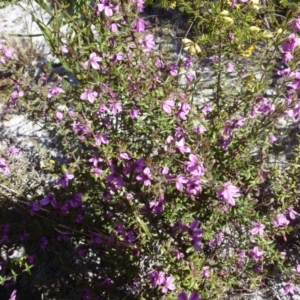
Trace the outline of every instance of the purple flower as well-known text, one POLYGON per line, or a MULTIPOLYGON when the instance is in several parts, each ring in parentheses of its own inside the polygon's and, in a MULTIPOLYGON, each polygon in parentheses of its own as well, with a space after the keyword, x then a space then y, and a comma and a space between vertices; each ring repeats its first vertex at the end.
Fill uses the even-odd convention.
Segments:
POLYGON ((235 72, 235 65, 233 63, 229 62, 227 65, 226 72, 230 73, 235 72))
POLYGON ((131 0, 131 2, 136 3, 136 7, 138 11, 139 12, 143 12, 144 8, 144 0, 131 0))
POLYGON ((235 186, 229 181, 224 184, 223 188, 218 191, 217 190, 217 195, 224 201, 233 206, 235 206, 235 200, 234 198, 238 197, 241 195, 239 189, 235 186))
POLYGON ((160 285, 164 284, 165 280, 165 273, 163 271, 159 271, 155 270, 151 272, 148 276, 151 281, 151 283, 153 288, 158 287, 156 286, 160 285))
POLYGON ((202 162, 199 162, 197 156, 193 154, 189 154, 189 159, 190 161, 186 163, 187 165, 187 171, 191 174, 197 176, 203 176, 205 172, 204 167, 202 162))
POLYGON ((137 119, 140 112, 140 108, 138 107, 133 108, 130 112, 130 118, 133 119, 137 119))
POLYGON ((265 226, 266 225, 262 224, 256 222, 252 222, 252 223, 254 227, 251 231, 251 234, 254 235, 258 234, 262 236, 264 232, 265 226))
POLYGON ((164 101, 163 105, 162 109, 163 107, 164 112, 168 113, 166 114, 171 114, 172 112, 172 107, 176 106, 175 105, 175 102, 172 100, 167 100, 165 101, 164 101))
POLYGON ((143 19, 139 18, 138 17, 133 27, 133 31, 136 32, 143 32, 145 31, 145 27, 146 23, 143 19))
POLYGON ((187 181, 187 185, 186 192, 188 195, 195 195, 195 196, 199 195, 202 191, 201 182, 198 176, 194 176, 187 181))
POLYGON ((17 292, 17 290, 13 290, 12 294, 11 294, 9 299, 7 300, 16 300, 17 292))
POLYGON ((42 237, 40 241, 40 245, 41 249, 44 249, 42 250, 46 249, 46 248, 49 243, 49 242, 46 237, 42 237))
POLYGON ((64 54, 68 53, 69 51, 67 45, 62 45, 61 48, 61 53, 64 54))
POLYGON ((182 291, 184 292, 182 292, 179 294, 178 295, 178 300, 200 300, 199 296, 197 292, 193 292, 190 296, 189 298, 187 294, 185 293, 187 292, 182 291))
POLYGON ((170 277, 167 277, 162 288, 162 293, 167 293, 169 289, 170 290, 175 290, 176 288, 174 284, 173 283, 174 279, 173 276, 168 276, 170 277))
POLYGON ((8 156, 13 155, 17 155, 20 151, 20 149, 14 146, 10 146, 7 150, 6 153, 8 156))
POLYGON ((296 270, 299 275, 300 273, 300 264, 297 264, 296 266, 296 270))
POLYGON ((40 205, 44 205, 43 206, 48 204, 50 203, 53 207, 57 207, 57 203, 55 199, 53 194, 48 194, 46 197, 41 200, 40 201, 40 205))
POLYGON ((264 251, 260 251, 260 250, 256 245, 249 253, 250 257, 251 255, 253 259, 257 262, 259 261, 264 254, 265 253, 264 251))
POLYGON ((10 174, 10 170, 5 159, 4 158, 0 158, 0 173, 2 173, 6 175, 9 175, 10 174))
POLYGON ((282 46, 284 52, 291 52, 291 54, 300 43, 300 38, 298 37, 294 34, 290 34, 287 39, 286 41, 282 46))
POLYGON ((154 36, 155 35, 150 34, 145 37, 140 39, 139 41, 143 48, 144 48, 144 52, 146 52, 146 53, 150 51, 155 47, 154 36))
POLYGON ((210 268, 208 266, 204 266, 202 269, 202 272, 199 274, 201 275, 205 277, 205 278, 209 278, 210 276, 210 268))
POLYGON ((188 233, 190 237, 192 240, 192 244, 196 251, 201 251, 201 248, 199 244, 202 240, 203 239, 199 236, 203 233, 203 230, 199 228, 198 227, 200 223, 198 220, 194 220, 190 225, 189 230, 188 228, 188 233))
POLYGON ((65 173, 64 173, 62 177, 55 183, 59 185, 60 185, 65 188, 66 187, 68 186, 68 181, 74 178, 74 175, 73 174, 65 173))
POLYGON ((286 226, 290 223, 286 218, 284 215, 285 214, 279 214, 274 218, 273 222, 275 227, 286 226))
POLYGON ((93 51, 90 55, 89 59, 84 63, 84 64, 86 68, 90 65, 91 65, 93 69, 99 69, 100 67, 98 63, 100 61, 102 61, 102 58, 98 57, 96 53, 94 52, 93 51))
POLYGON ((56 96, 60 93, 65 93, 65 91, 61 88, 60 87, 55 85, 56 86, 51 87, 48 92, 48 96, 46 97, 51 98, 57 97, 56 96))
POLYGON ((100 4, 97 4, 97 15, 100 12, 104 11, 105 16, 110 17, 113 15, 113 9, 117 9, 116 8, 114 5, 110 4, 109 4, 108 0, 99 0, 100 4))
POLYGON ((88 99, 89 102, 92 103, 94 102, 96 96, 97 98, 98 94, 98 93, 92 90, 86 88, 84 92, 84 93, 81 94, 80 99, 83 100, 88 99))
POLYGON ((117 33, 118 31, 118 27, 120 27, 122 26, 118 23, 114 22, 110 22, 110 25, 109 23, 108 27, 113 33, 117 33))
POLYGON ((177 142, 176 140, 175 145, 176 147, 182 154, 191 152, 191 149, 189 147, 185 146, 185 140, 183 137, 182 139, 177 142))
POLYGON ((185 184, 189 181, 188 180, 183 174, 179 174, 179 176, 178 174, 175 180, 176 188, 180 191, 184 190, 183 189, 183 184, 185 184))
POLYGON ((144 169, 142 174, 137 175, 136 179, 139 181, 143 181, 145 186, 147 186, 151 185, 152 176, 149 168, 148 167, 144 169))
POLYGON ((103 144, 109 144, 108 137, 108 133, 106 132, 102 134, 99 134, 95 135, 96 145, 99 146, 103 144))
POLYGON ((289 23, 293 26, 291 26, 292 31, 300 31, 300 15, 298 15, 296 19, 293 20, 289 23))
POLYGON ((35 212, 40 210, 40 209, 38 201, 34 201, 34 202, 29 203, 30 211, 30 215, 33 216, 35 212))
POLYGON ((295 219, 297 214, 298 216, 299 214, 295 211, 293 210, 293 206, 291 206, 287 209, 286 214, 290 214, 289 215, 291 219, 295 219))
POLYGON ((291 293, 289 294, 294 295, 294 288, 292 284, 289 283, 285 285, 284 288, 285 293, 287 294, 291 293))

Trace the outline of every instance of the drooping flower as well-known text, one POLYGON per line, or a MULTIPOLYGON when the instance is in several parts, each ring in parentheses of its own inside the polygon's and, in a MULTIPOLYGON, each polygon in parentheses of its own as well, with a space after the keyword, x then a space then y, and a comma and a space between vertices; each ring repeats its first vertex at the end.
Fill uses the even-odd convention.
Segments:
POLYGON ((241 196, 239 189, 235 186, 229 181, 222 186, 224 187, 217 191, 217 195, 224 201, 233 206, 235 206, 235 200, 234 198, 241 196))

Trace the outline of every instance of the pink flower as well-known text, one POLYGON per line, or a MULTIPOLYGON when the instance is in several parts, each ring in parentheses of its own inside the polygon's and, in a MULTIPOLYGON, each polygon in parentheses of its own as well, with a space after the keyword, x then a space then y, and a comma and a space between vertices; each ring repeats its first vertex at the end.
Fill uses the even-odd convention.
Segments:
POLYGON ((172 110, 172 107, 174 107, 175 103, 173 100, 166 100, 163 104, 163 108, 164 112, 168 113, 166 114, 171 114, 172 110))
POLYGON ((159 271, 159 272, 155 270, 151 272, 148 276, 151 281, 152 287, 156 287, 156 286, 164 284, 165 280, 165 273, 161 271, 159 271))
POLYGON ((224 184, 223 188, 218 191, 217 190, 217 195, 224 201, 233 206, 235 206, 235 202, 234 198, 237 197, 239 197, 241 195, 238 188, 235 186, 229 181, 224 184))
POLYGON ((204 266, 202 269, 202 272, 199 274, 201 275, 205 277, 205 278, 209 278, 210 276, 210 268, 208 266, 204 266))
POLYGON ((299 214, 295 211, 293 210, 293 206, 291 206, 287 209, 286 213, 289 214, 289 215, 291 219, 295 219, 297 214, 298 216, 299 214))
POLYGON ((300 15, 297 15, 299 16, 295 19, 291 21, 291 25, 292 25, 291 27, 292 31, 300 31, 300 15))
POLYGON ((262 236, 264 232, 265 226, 266 225, 255 222, 252 222, 252 223, 254 226, 255 227, 251 230, 251 234, 254 235, 258 234, 262 236))
POLYGON ((258 262, 262 256, 263 256, 265 252, 264 251, 260 251, 260 249, 256 246, 255 246, 252 251, 250 251, 249 255, 252 256, 255 261, 258 262))
POLYGON ((202 162, 199 162, 197 156, 193 154, 189 154, 189 162, 185 163, 187 164, 187 171, 191 174, 197 176, 202 176, 205 174, 205 170, 202 162))
POLYGON ((98 63, 98 62, 102 60, 102 58, 98 57, 96 53, 94 52, 93 51, 90 55, 89 59, 84 63, 85 67, 89 67, 87 66, 91 65, 93 69, 99 69, 100 67, 98 63))
POLYGON ((297 264, 296 266, 296 270, 299 275, 300 273, 300 264, 297 264))
POLYGON ((138 181, 143 181, 145 186, 147 186, 151 185, 152 176, 149 168, 147 166, 143 171, 143 173, 138 175, 136 178, 138 181))
POLYGON ((235 65, 233 63, 229 62, 227 65, 226 72, 231 73, 235 72, 235 65))
POLYGON ((137 18, 137 19, 134 26, 133 27, 133 31, 136 32, 143 32, 145 31, 145 27, 146 23, 143 19, 139 18, 137 18))
POLYGON ((290 34, 288 37, 288 38, 284 44, 282 46, 284 52, 293 52, 295 49, 300 43, 300 38, 298 37, 294 34, 290 34))
POLYGON ((113 9, 117 9, 116 8, 114 5, 110 4, 109 4, 108 0, 100 0, 101 3, 97 5, 97 13, 104 11, 105 16, 110 17, 113 15, 113 9))
POLYGON ((98 93, 94 91, 89 89, 85 89, 85 92, 81 94, 80 99, 83 100, 88 99, 89 102, 92 103, 94 102, 96 96, 97 98, 98 94, 98 93))
POLYGON ((284 215, 285 214, 279 214, 275 217, 273 222, 275 227, 286 226, 290 223, 286 218, 284 215))
POLYGON ((176 140, 175 145, 176 147, 182 154, 191 152, 191 149, 189 147, 185 146, 185 140, 183 137, 182 139, 177 142, 176 140))
POLYGON ((143 48, 145 48, 144 51, 144 52, 148 52, 152 50, 155 46, 154 37, 155 36, 151 34, 144 38, 141 38, 139 41, 143 48))
POLYGON ((287 294, 291 293, 289 294, 294 295, 294 289, 293 285, 288 283, 288 284, 285 285, 284 288, 285 293, 287 294))
POLYGON ((63 45, 62 47, 61 45, 61 53, 64 54, 68 53, 69 51, 67 45, 63 45))
POLYGON ((113 33, 117 33, 118 31, 118 27, 122 27, 121 26, 120 24, 115 22, 111 22, 108 26, 108 27, 113 33))
POLYGON ((168 276, 170 277, 167 277, 162 288, 162 293, 167 293, 169 289, 170 290, 175 290, 176 288, 174 284, 173 283, 174 279, 173 276, 168 276))

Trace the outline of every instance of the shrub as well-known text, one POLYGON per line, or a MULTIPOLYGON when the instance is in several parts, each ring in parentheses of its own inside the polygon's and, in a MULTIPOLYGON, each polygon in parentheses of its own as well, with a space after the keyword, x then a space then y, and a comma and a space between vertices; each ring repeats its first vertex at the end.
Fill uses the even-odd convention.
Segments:
MULTIPOLYGON (((145 26, 145 21, 137 14, 143 11, 143 1, 100 1, 95 4, 88 0, 77 2, 72 13, 66 12, 64 1, 55 0, 52 12, 42 0, 35 1, 53 17, 49 26, 36 19, 51 50, 61 63, 80 83, 74 86, 58 76, 54 83, 42 77, 37 85, 25 85, 16 77, 9 107, 24 112, 33 120, 41 121, 55 141, 63 159, 59 161, 44 152, 38 172, 33 173, 29 166, 18 168, 12 147, 1 155, 1 184, 5 191, 1 195, 2 213, 1 217, 2 245, 7 253, 3 266, 2 282, 25 297, 60 297, 70 299, 121 299, 125 297, 144 299, 159 297, 166 299, 192 299, 220 299, 237 290, 251 290, 267 284, 276 276, 285 281, 285 293, 293 293, 293 284, 297 283, 296 256, 288 251, 298 207, 299 146, 295 146, 289 159, 284 160, 280 140, 285 136, 290 124, 298 118, 297 91, 299 87, 298 50, 299 39, 296 33, 299 29, 299 16, 293 15, 279 26, 273 26, 274 13, 266 7, 250 3, 201 2, 208 14, 202 18, 204 33, 201 37, 184 37, 182 41, 183 55, 174 60, 165 41, 159 44, 145 26), (283 59, 282 81, 271 88, 271 74, 278 59, 283 59), (21 258, 11 259, 12 250, 22 245, 24 254, 21 258), (204 82, 208 60, 211 77, 204 82), (202 58, 204 44, 210 60, 202 58), (263 11, 266 16, 261 23, 259 19, 263 11)), ((3 45, 2 65, 14 60, 3 45)))

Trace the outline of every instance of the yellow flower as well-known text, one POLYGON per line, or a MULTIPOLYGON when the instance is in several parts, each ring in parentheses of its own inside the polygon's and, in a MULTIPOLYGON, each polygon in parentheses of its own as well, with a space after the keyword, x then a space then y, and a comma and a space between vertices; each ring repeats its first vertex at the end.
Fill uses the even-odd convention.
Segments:
POLYGON ((261 29, 259 27, 255 26, 251 26, 250 28, 249 26, 249 29, 251 32, 255 32, 256 33, 260 31, 261 29))
POLYGON ((176 1, 173 1, 170 5, 169 7, 172 9, 175 9, 177 4, 176 1))
POLYGON ((255 50, 255 46, 257 42, 255 42, 249 46, 245 49, 240 52, 240 55, 244 57, 248 57, 252 55, 253 51, 255 50))
POLYGON ((225 16, 229 15, 229 11, 227 10, 223 10, 220 14, 220 15, 225 16))
POLYGON ((232 24, 230 25, 234 24, 234 20, 230 17, 224 16, 222 16, 222 20, 223 19, 225 23, 232 24))
POLYGON ((266 30, 261 33, 261 37, 266 38, 264 39, 269 39, 273 38, 273 34, 269 31, 266 30))
POLYGON ((189 54, 193 55, 200 54, 202 52, 200 48, 196 43, 189 39, 185 38, 181 40, 183 41, 182 42, 184 50, 188 52, 189 54))

